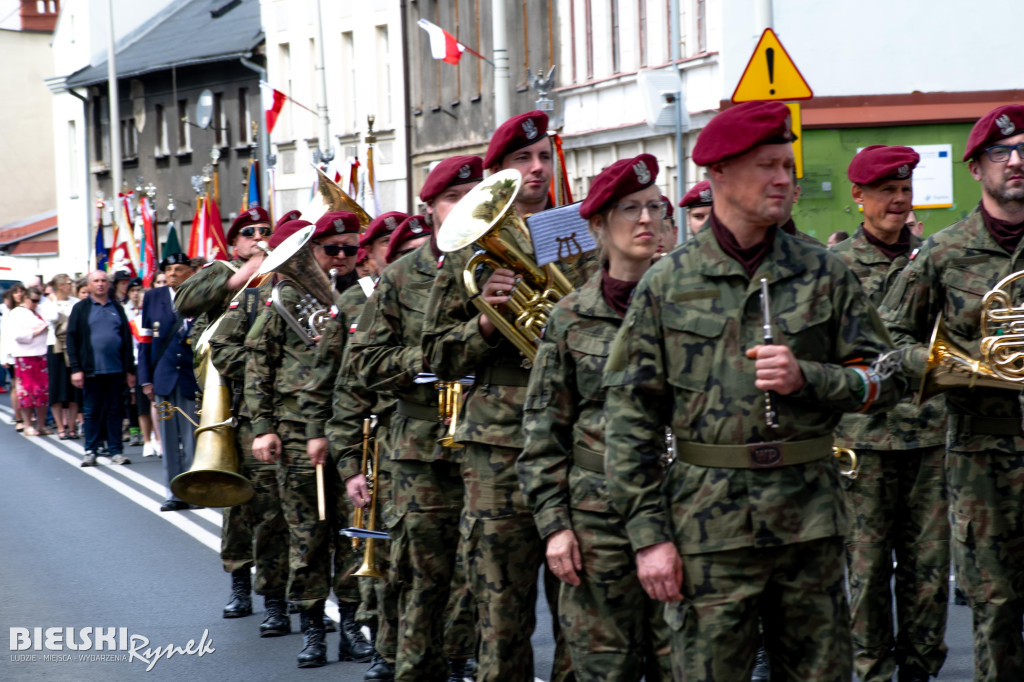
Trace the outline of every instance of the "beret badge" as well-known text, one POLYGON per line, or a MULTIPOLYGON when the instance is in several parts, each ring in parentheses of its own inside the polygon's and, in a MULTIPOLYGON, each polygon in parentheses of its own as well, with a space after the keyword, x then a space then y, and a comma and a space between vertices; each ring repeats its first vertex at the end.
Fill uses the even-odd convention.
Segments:
POLYGON ((1015 131, 1015 125, 1007 114, 1003 114, 994 121, 996 125, 1004 136, 1011 136, 1015 131))
POLYGON ((468 179, 470 176, 472 171, 469 164, 464 164, 459 170, 457 174, 460 179, 468 179))
POLYGON ((651 175, 650 171, 644 162, 642 160, 633 165, 633 169, 637 177, 638 182, 643 185, 649 184, 651 180, 651 175))
POLYGON ((527 139, 532 140, 538 136, 538 130, 533 120, 528 118, 522 122, 522 129, 527 139))

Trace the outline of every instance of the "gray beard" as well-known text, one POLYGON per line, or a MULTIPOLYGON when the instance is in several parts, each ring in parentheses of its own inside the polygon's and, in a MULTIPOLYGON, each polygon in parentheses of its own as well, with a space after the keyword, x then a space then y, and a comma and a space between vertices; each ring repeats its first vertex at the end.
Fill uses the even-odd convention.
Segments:
POLYGON ((995 187, 983 182, 983 187, 986 193, 994 199, 1001 205, 1014 203, 1019 204, 1024 203, 1024 188, 1016 189, 1009 189, 1004 186, 995 187))

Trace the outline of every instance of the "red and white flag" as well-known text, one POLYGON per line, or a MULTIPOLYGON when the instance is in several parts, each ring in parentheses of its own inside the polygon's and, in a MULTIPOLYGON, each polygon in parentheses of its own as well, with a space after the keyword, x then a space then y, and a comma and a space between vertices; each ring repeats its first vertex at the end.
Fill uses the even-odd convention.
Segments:
POLYGON ((419 19, 417 25, 426 31, 429 37, 432 56, 435 59, 442 60, 451 64, 457 64, 461 58, 463 52, 467 50, 466 46, 461 43, 451 34, 442 28, 424 19, 419 19))
POLYGON ((265 86, 264 91, 265 114, 266 120, 267 134, 269 135, 272 131, 288 98, 286 94, 276 89, 269 86, 265 86))

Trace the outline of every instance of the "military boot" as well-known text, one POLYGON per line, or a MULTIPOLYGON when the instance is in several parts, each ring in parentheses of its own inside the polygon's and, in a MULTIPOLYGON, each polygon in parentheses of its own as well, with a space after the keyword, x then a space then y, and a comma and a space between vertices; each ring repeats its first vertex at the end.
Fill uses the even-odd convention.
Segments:
POLYGON ((374 652, 371 666, 364 675, 364 681, 375 682, 393 682, 395 673, 393 665, 389 664, 379 653, 374 652))
POLYGON ((477 668, 477 662, 473 657, 467 658, 448 658, 449 673, 448 682, 463 682, 467 679, 475 680, 477 668))
POLYGON ((290 622, 284 597, 280 596, 275 597, 267 596, 265 599, 265 618, 259 627, 260 637, 274 637, 286 635, 291 632, 290 622))
POLYGON ((303 648, 297 658, 299 668, 314 667, 320 667, 326 665, 327 661, 325 635, 323 624, 323 614, 324 608, 323 603, 319 601, 317 605, 299 613, 303 637, 303 648))
POLYGON ((248 568, 234 570, 231 574, 232 578, 231 598, 224 608, 223 613, 223 618, 234 618, 252 615, 251 584, 251 574, 248 568))
POLYGON ((359 624, 354 620, 358 604, 350 602, 339 602, 340 621, 339 626, 340 635, 339 650, 339 661, 369 662, 372 658, 374 653, 374 647, 364 638, 359 624))

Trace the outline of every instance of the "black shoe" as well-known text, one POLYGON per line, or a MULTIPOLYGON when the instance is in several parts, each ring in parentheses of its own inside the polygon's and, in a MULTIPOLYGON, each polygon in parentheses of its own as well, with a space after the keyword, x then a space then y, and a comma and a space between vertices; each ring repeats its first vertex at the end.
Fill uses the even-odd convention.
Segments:
POLYGON ((394 678, 394 667, 390 664, 379 654, 374 651, 372 664, 363 677, 365 681, 388 682, 393 682, 394 678))
MULTIPOLYGON (((232 579, 231 598, 223 609, 223 618, 235 618, 248 616, 252 614, 251 586, 251 573, 248 568, 236 569, 231 573, 232 579)), ((189 504, 183 503, 185 509, 189 508, 189 504)))
POLYGON ((332 633, 337 631, 337 623, 329 616, 325 614, 323 621, 324 623, 324 628, 326 633, 332 633))
POLYGON ((340 635, 339 650, 339 661, 370 662, 374 654, 374 648, 363 636, 360 626, 355 619, 355 614, 359 604, 349 602, 339 602, 340 621, 339 626, 340 635))
POLYGON ((284 597, 265 597, 265 607, 266 615, 259 627, 260 637, 274 637, 286 635, 291 632, 290 619, 286 612, 287 609, 284 597))
POLYGON ((318 667, 326 665, 327 661, 327 648, 325 640, 325 632, 323 626, 323 603, 321 602, 314 607, 300 613, 300 617, 303 636, 303 648, 298 655, 297 662, 299 668, 318 667))
POLYGON ((475 680, 477 668, 477 662, 475 658, 459 658, 461 659, 449 658, 448 661, 449 673, 448 682, 463 682, 466 678, 475 680))
POLYGON ((899 665, 898 676, 898 682, 927 682, 930 676, 926 671, 914 665, 908 664, 899 665))
POLYGON ((180 500, 166 500, 160 507, 160 512, 165 512, 180 511, 188 509, 189 507, 188 503, 180 500))
POLYGON ((751 682, 769 682, 771 675, 771 668, 770 661, 762 644, 758 650, 755 659, 755 664, 751 678, 751 682))
POLYGON ((954 605, 965 606, 969 604, 969 603, 965 593, 958 585, 954 589, 954 605))

